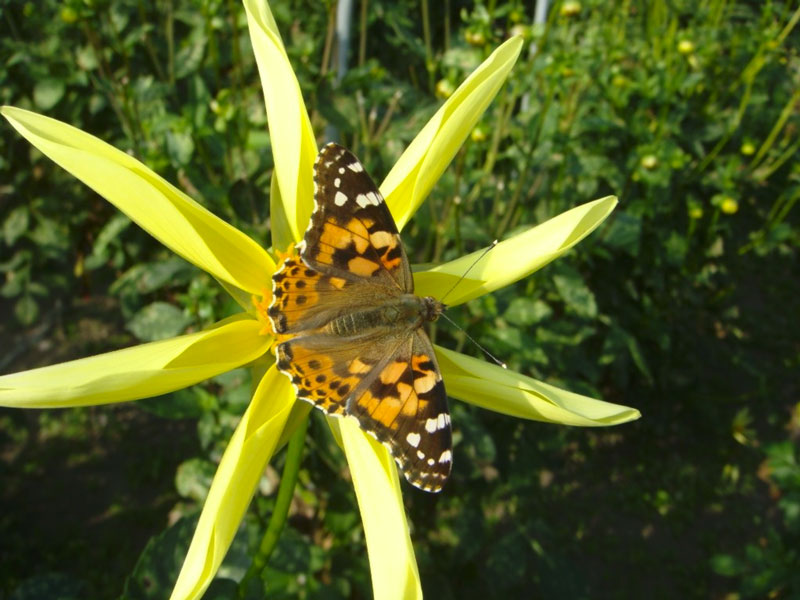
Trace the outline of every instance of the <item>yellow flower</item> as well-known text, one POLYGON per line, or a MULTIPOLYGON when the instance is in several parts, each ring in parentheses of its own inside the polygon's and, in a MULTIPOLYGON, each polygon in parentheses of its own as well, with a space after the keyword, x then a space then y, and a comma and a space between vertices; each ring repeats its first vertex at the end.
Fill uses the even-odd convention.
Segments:
MULTIPOLYGON (((265 331, 252 297, 262 305, 276 265, 271 255, 250 238, 218 218, 134 158, 67 124, 19 108, 5 107, 0 110, 17 131, 51 159, 95 190, 177 254, 211 274, 240 304, 244 311, 200 332, 52 366, 0 377, 0 406, 46 408, 102 404, 155 396, 185 387, 265 357, 274 339, 265 331)), ((254 493, 261 474, 276 448, 300 423, 291 384, 272 364, 263 376, 222 457, 186 557, 172 593, 172 599, 199 598, 215 576, 254 493)), ((301 94, 269 7, 254 0, 244 0, 250 35, 263 87, 275 165, 270 197, 274 248, 284 248, 302 238, 312 210, 312 166, 318 150, 301 94)), ((329 421, 347 456, 363 521, 375 598, 421 598, 421 588, 394 461, 383 446, 363 433, 350 419, 329 421)), ((514 37, 498 48, 450 97, 413 140, 380 187, 400 229, 410 220, 506 79, 523 45, 514 37)), ((639 418, 637 410, 587 398, 438 346, 437 355, 450 396, 520 418, 586 426, 610 426, 639 418)), ((616 205, 616 198, 606 197, 573 209, 502 242, 470 271, 469 275, 448 298, 448 305, 459 304, 521 279, 569 250, 598 226, 616 205)), ((417 294, 441 296, 475 261, 475 254, 414 274, 417 294)))
POLYGON ((720 209, 723 213, 728 214, 735 214, 738 210, 738 202, 732 197, 727 196, 722 199, 720 205, 720 209))
POLYGON ((694 53, 695 47, 692 41, 685 39, 678 42, 677 48, 679 52, 684 55, 688 55, 694 53))
POLYGON ((658 165, 658 158, 651 154, 649 154, 642 157, 640 161, 641 166, 648 170, 655 169, 658 165))
POLYGON ((570 17, 575 16, 579 14, 582 8, 581 3, 577 1, 573 0, 567 0, 562 4, 559 12, 561 16, 566 17, 570 17))
POLYGON ((442 99, 447 99, 455 90, 455 86, 447 79, 441 79, 436 83, 435 90, 436 96, 442 99))

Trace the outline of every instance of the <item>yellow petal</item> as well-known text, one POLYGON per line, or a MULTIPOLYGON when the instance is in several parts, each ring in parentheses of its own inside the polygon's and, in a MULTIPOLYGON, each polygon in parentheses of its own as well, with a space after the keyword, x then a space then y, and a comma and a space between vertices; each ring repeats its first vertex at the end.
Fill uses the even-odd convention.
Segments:
POLYGON ((235 535, 266 465, 274 451, 294 402, 294 395, 289 380, 273 366, 267 372, 257 388, 253 398, 228 445, 217 470, 186 557, 171 596, 172 600, 200 598, 214 577, 235 535))
POLYGON ((218 278, 254 294, 260 293, 269 283, 276 266, 265 250, 244 234, 214 215, 134 158, 91 135, 59 121, 29 111, 7 106, 0 110, 18 132, 48 157, 79 179, 113 204, 149 233, 179 255, 218 278))
POLYGON ((520 53, 523 41, 519 36, 508 40, 493 52, 458 88, 417 135, 387 176, 380 188, 400 230, 406 224, 430 191, 502 85, 520 53))
POLYGON ((423 597, 417 566, 403 504, 395 462, 385 447, 362 431, 353 418, 328 420, 338 426, 351 473, 365 532, 373 589, 374 600, 410 600, 423 597))
POLYGON ((277 170, 273 170, 270 189, 270 231, 273 251, 278 252, 287 252, 297 241, 293 228, 289 224, 290 222, 286 212, 288 208, 284 202, 281 194, 279 182, 277 174, 277 170))
POLYGON ((436 351, 448 395, 490 410, 520 418, 579 426, 603 426, 616 425, 640 418, 640 412, 633 408, 597 400, 564 390, 478 359, 436 346, 436 351))
POLYGON ((231 320, 212 329, 77 360, 0 377, 0 406, 23 408, 56 408, 121 402, 155 396, 189 386, 252 361, 268 350, 273 338, 258 335, 263 325, 254 319, 244 318, 231 320))
POLYGON ((617 204, 617 197, 609 196, 576 207, 526 231, 501 242, 476 263, 484 250, 477 251, 450 262, 414 274, 416 293, 421 296, 429 295, 439 298, 450 290, 453 284, 469 269, 468 277, 446 296, 446 305, 453 306, 498 289, 527 276, 563 254, 583 239, 602 223, 617 204))
MULTIPOLYGON (((288 224, 294 241, 300 240, 308 224, 313 206, 313 166, 317 153, 316 143, 299 85, 288 58, 275 22, 267 2, 252 0, 244 0, 252 45, 259 71, 265 99, 272 148, 280 195, 283 203, 282 222, 288 224)), ((276 207, 272 205, 271 210, 276 211, 276 207)))

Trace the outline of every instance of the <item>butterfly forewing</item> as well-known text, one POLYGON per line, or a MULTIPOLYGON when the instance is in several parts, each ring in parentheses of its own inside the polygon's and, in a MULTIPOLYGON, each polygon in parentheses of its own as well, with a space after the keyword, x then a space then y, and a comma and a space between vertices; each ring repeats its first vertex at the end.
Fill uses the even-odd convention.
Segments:
POLYGON ((366 278, 374 280, 375 285, 386 285, 391 283, 402 292, 413 292, 413 282, 408 261, 393 219, 379 190, 356 157, 346 149, 336 144, 327 144, 319 154, 314 168, 315 198, 315 209, 301 246, 301 255, 308 264, 321 271, 349 278, 366 278))
POLYGON ((432 346, 422 327, 426 321, 435 319, 443 307, 436 301, 412 296, 413 284, 410 268, 394 222, 381 194, 356 157, 340 146, 330 143, 320 153, 315 164, 315 207, 310 224, 299 247, 301 256, 287 259, 273 278, 273 301, 268 312, 275 331, 282 336, 276 347, 277 368, 291 378, 298 396, 332 415, 355 417, 362 428, 387 446, 409 482, 422 489, 438 492, 450 474, 452 459, 450 420, 444 386, 432 346))

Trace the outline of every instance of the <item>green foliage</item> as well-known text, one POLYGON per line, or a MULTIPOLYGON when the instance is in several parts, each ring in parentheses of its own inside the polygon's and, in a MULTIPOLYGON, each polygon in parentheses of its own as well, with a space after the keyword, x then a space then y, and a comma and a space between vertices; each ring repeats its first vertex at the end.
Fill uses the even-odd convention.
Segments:
MULTIPOLYGON (((424 589, 434 597, 761 597, 797 596, 799 504, 797 383, 800 298, 797 203, 800 193, 797 9, 789 2, 590 1, 553 3, 546 23, 534 24, 529 2, 403 3, 375 0, 354 15, 349 71, 337 80, 331 49, 331 3, 275 1, 271 4, 319 137, 331 125, 380 180, 437 106, 510 33, 525 35, 527 44, 511 78, 403 235, 413 262, 437 264, 604 194, 618 194, 621 203, 606 225, 565 257, 528 280, 452 311, 454 318, 511 367, 563 387, 641 409, 643 421, 612 430, 586 431, 518 421, 454 402, 455 471, 444 495, 406 494, 424 589)), ((209 209, 269 247, 271 144, 243 10, 236 2, 0 2, 0 102, 35 110, 75 125, 136 156, 209 209)), ((4 126, 0 138, 0 331, 14 346, 0 363, 9 372, 200 329, 238 310, 216 281, 177 258, 4 126)), ((68 527, 27 543, 15 515, 27 500, 21 485, 0 494, 0 538, 11 541, 3 549, 33 559, 0 565, 0 594, 27 599, 48 588, 67 597, 165 597, 177 573, 212 472, 251 395, 251 372, 240 369, 188 390, 137 403, 161 430, 188 422, 197 444, 176 456, 151 455, 148 436, 133 451, 159 478, 141 477, 159 518, 148 527, 153 539, 131 550, 139 562, 85 560, 68 527), (64 554, 76 557, 62 577, 64 554)), ((360 522, 344 459, 323 422, 314 417, 290 520, 263 578, 269 597, 318 598, 369 597, 370 580, 360 522)), ((0 412, 3 463, 13 473, 45 473, 57 457, 30 450, 58 441, 73 461, 89 460, 73 443, 134 422, 118 409, 94 409, 84 421, 49 411, 26 419, 0 412)), ((207 597, 231 598, 272 512, 283 455, 279 455, 264 477, 231 554, 207 597)), ((449 326, 439 324, 436 340, 448 346, 475 353, 449 326)), ((106 511, 135 514, 139 501, 125 497, 106 511)), ((116 542, 140 527, 130 519, 119 524, 116 542)), ((69 509, 55 497, 53 510, 69 509)))

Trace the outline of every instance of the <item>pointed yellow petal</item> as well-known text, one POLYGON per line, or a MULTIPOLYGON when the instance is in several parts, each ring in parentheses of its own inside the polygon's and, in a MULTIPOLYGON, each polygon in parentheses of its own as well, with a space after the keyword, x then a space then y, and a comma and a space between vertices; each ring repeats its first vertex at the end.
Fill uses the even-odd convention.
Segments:
POLYGON ((362 431, 354 419, 329 419, 338 426, 351 473, 365 532, 373 589, 373 597, 377 600, 415 599, 422 598, 422 593, 417 566, 403 504, 395 462, 385 447, 362 431))
POLYGON ((283 214, 295 241, 300 240, 308 224, 313 206, 313 166, 317 153, 317 146, 299 86, 285 50, 275 22, 267 2, 252 0, 244 0, 250 36, 260 75, 264 94, 276 173, 283 206, 283 214))
POLYGON ((278 252, 286 252, 295 244, 297 240, 289 219, 286 213, 287 207, 283 200, 277 175, 277 170, 273 170, 270 189, 270 229, 273 251, 278 252))
POLYGON ((294 395, 289 380, 274 367, 269 369, 260 383, 246 412, 229 442, 213 480, 189 549, 171 596, 172 600, 200 598, 214 577, 234 537, 266 465, 274 451, 294 402, 294 395))
POLYGON ((263 325, 254 319, 242 318, 237 320, 231 320, 212 329, 77 360, 0 377, 0 406, 23 408, 56 408, 121 402, 155 396, 189 386, 252 361, 268 350, 273 338, 258 334, 263 325))
POLYGON ((418 134, 389 173, 380 188, 400 230, 405 225, 418 208, 460 147, 467 136, 501 87, 514 64, 522 47, 522 38, 515 37, 508 40, 493 52, 457 89, 418 134))
POLYGON ((251 293, 260 293, 269 283, 276 266, 265 250, 244 234, 214 215, 131 156, 78 129, 56 120, 18 108, 5 106, 0 111, 18 132, 47 156, 116 206, 149 233, 179 255, 217 278, 231 283, 251 293))
POLYGON ((602 223, 617 204, 617 197, 610 196, 576 207, 526 231, 501 242, 476 263, 484 250, 477 251, 445 264, 414 274, 416 293, 421 296, 428 295, 441 298, 469 268, 469 275, 446 298, 447 306, 453 306, 498 289, 527 276, 563 254, 583 239, 602 223))
POLYGON ((616 425, 640 418, 640 412, 633 408, 597 400, 564 390, 478 359, 436 346, 436 351, 448 395, 490 410, 520 418, 579 426, 603 426, 616 425))

